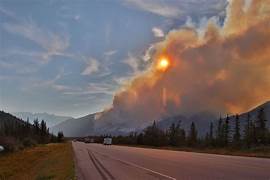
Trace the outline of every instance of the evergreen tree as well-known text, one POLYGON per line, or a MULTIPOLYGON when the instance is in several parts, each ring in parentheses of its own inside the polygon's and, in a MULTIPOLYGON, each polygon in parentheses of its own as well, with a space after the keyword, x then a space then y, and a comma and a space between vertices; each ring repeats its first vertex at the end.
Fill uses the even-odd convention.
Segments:
POLYGON ((247 148, 250 148, 251 144, 255 143, 255 128, 253 123, 250 118, 250 114, 248 112, 247 116, 246 123, 244 131, 244 142, 247 148))
POLYGON ((240 131, 240 127, 239 116, 240 115, 236 114, 235 119, 235 126, 233 138, 233 143, 235 146, 239 146, 240 144, 240 137, 241 139, 240 131))
POLYGON ((181 129, 181 123, 180 120, 177 124, 176 126, 175 123, 172 123, 169 129, 168 133, 169 141, 169 145, 174 146, 179 146, 183 144, 184 144, 185 138, 185 133, 182 132, 185 130, 181 129))
POLYGON ((260 144, 266 144, 267 140, 266 139, 267 134, 266 121, 267 121, 265 115, 264 108, 261 108, 258 113, 256 127, 257 138, 257 142, 260 144))
POLYGON ((218 123, 217 134, 217 138, 216 136, 217 142, 217 143, 219 146, 223 146, 223 138, 224 136, 223 123, 221 116, 220 117, 218 123))
POLYGON ((58 131, 57 138, 58 143, 59 142, 63 142, 64 140, 64 135, 62 131, 60 131, 59 133, 58 131))
POLYGON ((43 119, 40 124, 40 137, 41 135, 40 139, 42 143, 47 143, 48 139, 48 138, 47 135, 48 137, 47 130, 48 130, 46 124, 46 123, 43 119))
POLYGON ((162 146, 167 144, 167 138, 165 133, 157 127, 156 122, 154 121, 152 126, 147 127, 144 132, 144 142, 146 145, 157 146, 162 146))
POLYGON ((213 130, 214 126, 213 128, 213 122, 210 123, 209 137, 210 145, 213 146, 214 144, 214 136, 213 138, 214 134, 213 136, 213 130))
POLYGON ((223 141, 225 146, 227 146, 229 142, 229 133, 230 129, 229 124, 229 116, 227 115, 223 129, 224 129, 224 138, 223 136, 224 140, 223 141))
POLYGON ((38 135, 40 131, 40 127, 38 119, 35 119, 33 122, 34 129, 34 133, 37 135, 38 135))
POLYGON ((188 140, 188 144, 191 146, 192 146, 196 145, 197 141, 197 132, 196 127, 194 123, 195 122, 192 122, 190 128, 188 140))

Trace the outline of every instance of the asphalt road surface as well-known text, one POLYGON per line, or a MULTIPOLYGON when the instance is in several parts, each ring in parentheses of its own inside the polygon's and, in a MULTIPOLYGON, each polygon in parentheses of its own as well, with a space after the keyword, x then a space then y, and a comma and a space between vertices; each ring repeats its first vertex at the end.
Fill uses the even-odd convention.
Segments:
POLYGON ((187 179, 197 179, 201 180, 206 179, 226 179, 230 180, 234 179, 239 180, 243 179, 244 180, 270 180, 270 159, 245 157, 229 156, 217 155, 198 153, 175 151, 150 149, 130 147, 112 145, 110 146, 106 146, 99 144, 86 144, 82 142, 72 142, 75 154, 76 173, 78 180, 145 180, 160 179, 164 180, 187 179))

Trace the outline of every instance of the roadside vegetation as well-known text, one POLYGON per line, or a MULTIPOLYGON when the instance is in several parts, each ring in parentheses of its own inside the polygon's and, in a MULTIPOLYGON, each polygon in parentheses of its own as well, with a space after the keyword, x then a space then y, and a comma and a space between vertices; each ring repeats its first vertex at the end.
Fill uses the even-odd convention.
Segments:
POLYGON ((45 121, 43 119, 40 123, 37 118, 32 125, 30 124, 28 120, 26 122, 22 120, 17 118, 11 114, 0 111, 0 145, 4 147, 5 151, 12 152, 13 152, 24 149, 26 147, 30 147, 35 146, 38 144, 43 144, 61 142, 64 140, 64 136, 62 132, 59 132, 57 137, 56 135, 50 134, 45 121))
POLYGON ((29 148, 19 151, 12 153, 8 153, 0 156, 0 179, 23 180, 31 180, 29 179, 44 180, 54 179, 61 180, 71 180, 75 178, 74 171, 73 152, 72 148, 71 143, 67 142, 65 143, 54 143, 43 145, 38 145, 35 147, 29 148))
MULTIPOLYGON (((181 122, 171 124, 171 125, 167 130, 163 130, 158 127, 155 122, 140 133, 132 133, 127 136, 117 136, 113 137, 113 144, 129 145, 136 146, 178 150, 201 152, 219 154, 238 155, 247 156, 266 157, 270 157, 270 132, 266 125, 267 121, 264 110, 262 107, 257 113, 256 120, 252 121, 249 114, 246 115, 246 120, 240 124, 239 115, 223 118, 220 118, 216 125, 212 121, 209 125, 209 129, 204 137, 198 137, 197 128, 195 123, 191 121, 190 129, 186 132, 181 126, 181 122)), ((102 140, 102 137, 97 138, 98 142, 102 140)))

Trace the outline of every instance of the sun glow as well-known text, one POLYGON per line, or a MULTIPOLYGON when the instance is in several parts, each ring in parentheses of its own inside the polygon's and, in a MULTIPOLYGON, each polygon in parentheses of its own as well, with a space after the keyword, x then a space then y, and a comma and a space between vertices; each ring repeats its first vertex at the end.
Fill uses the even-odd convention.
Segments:
POLYGON ((169 67, 170 63, 168 59, 164 57, 162 57, 159 61, 157 65, 157 67, 159 70, 163 70, 163 71, 167 69, 169 67))

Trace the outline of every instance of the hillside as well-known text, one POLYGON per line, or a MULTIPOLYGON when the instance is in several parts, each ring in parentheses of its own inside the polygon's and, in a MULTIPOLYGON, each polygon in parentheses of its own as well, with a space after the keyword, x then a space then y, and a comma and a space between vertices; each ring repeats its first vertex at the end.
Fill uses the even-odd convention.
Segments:
POLYGON ((11 151, 15 151, 21 149, 25 147, 32 146, 36 144, 45 144, 51 142, 62 141, 62 136, 61 138, 60 136, 58 140, 54 135, 50 134, 46 125, 45 121, 41 121, 41 122, 36 121, 33 125, 18 118, 8 113, 1 111, 0 112, 0 145, 4 146, 6 150, 11 151))
POLYGON ((22 112, 14 112, 13 115, 19 118, 24 120, 25 122, 28 118, 30 123, 34 123, 32 122, 36 119, 38 119, 39 121, 44 120, 49 128, 64 121, 73 118, 71 117, 65 116, 61 116, 52 114, 44 113, 40 113, 22 112))
POLYGON ((55 134, 60 131, 62 131, 63 132, 65 136, 71 137, 84 136, 90 135, 93 132, 94 128, 94 120, 95 114, 91 114, 77 119, 69 119, 56 125, 52 127, 51 128, 51 132, 55 134))
POLYGON ((0 111, 0 136, 2 136, 6 133, 8 132, 6 131, 11 131, 19 126, 22 126, 26 124, 23 120, 19 119, 16 117, 8 113, 3 112, 5 111, 0 111))

